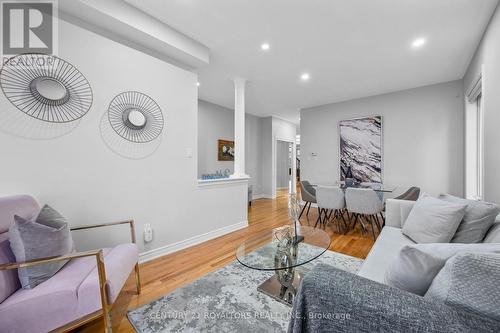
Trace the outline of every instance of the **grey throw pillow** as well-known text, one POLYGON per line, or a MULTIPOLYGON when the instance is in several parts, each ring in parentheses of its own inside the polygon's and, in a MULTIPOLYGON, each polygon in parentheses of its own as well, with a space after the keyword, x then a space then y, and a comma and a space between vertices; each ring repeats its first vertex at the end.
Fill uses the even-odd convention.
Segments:
POLYGON ((500 243, 500 224, 499 222, 495 222, 488 231, 484 240, 482 241, 485 243, 500 243))
POLYGON ((465 252, 492 253, 500 254, 500 244, 482 244, 438 243, 434 244, 420 244, 403 246, 398 255, 390 264, 385 274, 385 284, 423 296, 436 276, 443 267, 448 259, 459 253, 465 252))
MULTIPOLYGON (((17 271, 18 270, 12 269, 8 270, 0 270, 0 303, 1 303, 17 290, 21 287, 20 286, 17 271)), ((0 265, 3 264, 12 263, 16 261, 14 256, 10 248, 8 240, 0 241, 0 265)))
POLYGON ((449 259, 443 268, 433 281, 429 289, 425 295, 425 298, 434 299, 442 302, 448 305, 495 319, 500 321, 500 289, 497 282, 500 281, 500 254, 472 253, 460 253, 449 259))
POLYGON ((483 201, 468 200, 450 195, 440 195, 439 199, 454 203, 463 204, 467 205, 464 216, 451 242, 460 243, 477 243, 482 242, 487 232, 494 222, 496 217, 500 211, 500 207, 496 204, 483 201))
MULTIPOLYGON (((46 204, 35 219, 29 220, 24 219, 18 216, 14 216, 14 223, 9 230, 9 238, 10 246, 17 262, 28 261, 36 259, 65 255, 74 251, 74 246, 69 227, 65 219, 56 211, 46 204)), ((66 261, 63 261, 18 269, 18 275, 22 288, 29 289, 34 287, 50 278, 65 265, 66 261)))
POLYGON ((464 215, 467 205, 452 203, 425 195, 416 201, 402 229, 402 233, 417 243, 448 243, 453 237, 464 215))

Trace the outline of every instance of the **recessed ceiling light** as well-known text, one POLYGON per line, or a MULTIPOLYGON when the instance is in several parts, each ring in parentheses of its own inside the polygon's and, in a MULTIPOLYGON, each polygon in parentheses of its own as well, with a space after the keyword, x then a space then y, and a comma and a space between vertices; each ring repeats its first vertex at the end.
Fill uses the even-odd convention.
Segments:
POLYGON ((417 49, 415 48, 419 48, 425 45, 427 40, 424 38, 418 38, 414 40, 411 45, 412 45, 412 48, 417 49))
POLYGON ((261 44, 261 49, 265 51, 269 50, 270 48, 270 47, 269 43, 265 43, 261 44))
POLYGON ((197 82, 197 87, 201 86, 200 85, 200 82, 197 82))
POLYGON ((302 81, 307 81, 311 78, 310 77, 309 73, 302 73, 300 77, 302 81))

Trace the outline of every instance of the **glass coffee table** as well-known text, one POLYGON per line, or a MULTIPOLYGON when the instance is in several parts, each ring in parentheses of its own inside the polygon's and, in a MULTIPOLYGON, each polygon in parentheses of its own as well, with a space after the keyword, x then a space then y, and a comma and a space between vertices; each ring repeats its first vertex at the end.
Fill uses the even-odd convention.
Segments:
POLYGON ((331 243, 331 238, 325 231, 311 227, 305 226, 298 226, 297 233, 305 238, 300 242, 295 244, 294 239, 289 237, 293 232, 293 227, 289 226, 282 227, 253 236, 243 242, 238 248, 236 252, 237 260, 243 265, 251 269, 270 271, 275 271, 274 275, 256 288, 271 297, 287 305, 291 305, 302 278, 305 273, 305 269, 299 267, 321 256, 329 247, 331 243), (284 230, 289 227, 291 230, 284 230))

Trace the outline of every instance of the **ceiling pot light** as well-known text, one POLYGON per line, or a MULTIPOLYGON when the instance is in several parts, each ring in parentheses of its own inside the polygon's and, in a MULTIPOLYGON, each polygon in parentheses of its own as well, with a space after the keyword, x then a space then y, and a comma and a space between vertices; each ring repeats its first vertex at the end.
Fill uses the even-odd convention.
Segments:
POLYGON ((265 43, 261 44, 261 49, 265 51, 269 50, 270 49, 270 45, 268 43, 265 43))
POLYGON ((200 82, 197 82, 197 87, 201 86, 200 85, 200 82))
POLYGON ((414 40, 411 45, 412 45, 412 48, 417 49, 415 48, 419 48, 425 45, 426 43, 426 39, 424 38, 418 38, 414 40))
POLYGON ((309 73, 302 73, 300 77, 302 81, 307 81, 311 78, 310 77, 309 73))

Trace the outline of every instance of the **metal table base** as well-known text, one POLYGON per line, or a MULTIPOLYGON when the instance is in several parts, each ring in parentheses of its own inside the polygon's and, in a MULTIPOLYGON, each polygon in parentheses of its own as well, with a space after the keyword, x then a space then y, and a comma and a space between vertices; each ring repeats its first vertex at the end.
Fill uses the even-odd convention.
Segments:
POLYGON ((292 306, 295 298, 296 293, 305 274, 305 269, 301 269, 294 272, 293 283, 281 283, 277 274, 274 275, 258 286, 257 290, 288 306, 292 306))

